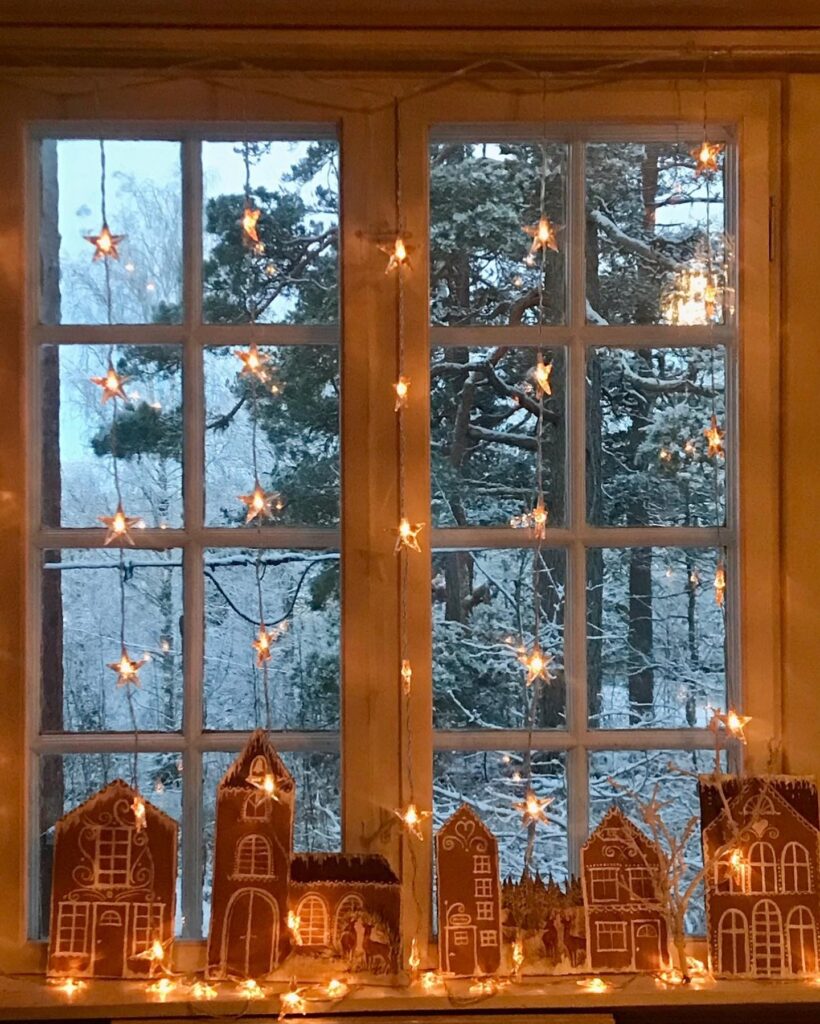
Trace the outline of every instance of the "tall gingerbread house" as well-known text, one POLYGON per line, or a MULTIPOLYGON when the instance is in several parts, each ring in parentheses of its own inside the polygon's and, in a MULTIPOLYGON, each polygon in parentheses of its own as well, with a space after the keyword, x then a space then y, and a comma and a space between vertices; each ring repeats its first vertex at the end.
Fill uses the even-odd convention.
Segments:
POLYGON ((287 920, 295 798, 294 781, 263 730, 257 730, 219 784, 216 799, 216 826, 212 907, 207 956, 208 977, 262 977, 273 971, 290 951, 290 941, 287 920))
POLYGON ((818 792, 813 778, 774 776, 740 778, 722 775, 699 778, 709 954, 711 968, 715 975, 765 978, 816 974, 818 967, 820 909, 818 891, 820 868, 818 861, 818 792))
POLYGON ((439 925, 439 957, 441 972, 465 976, 496 973, 500 965, 502 919, 497 840, 470 806, 463 804, 443 825, 436 835, 438 919, 439 925))
POLYGON ((136 978, 149 976, 154 968, 150 953, 156 941, 166 948, 173 938, 177 865, 177 823, 149 802, 143 802, 132 787, 117 779, 58 821, 55 838, 48 968, 50 977, 75 976, 110 978, 136 978))
POLYGON ((657 889, 661 883, 660 854, 656 844, 627 818, 617 806, 612 806, 582 849, 582 878, 587 917, 587 945, 588 967, 595 972, 655 972, 670 965, 669 928, 657 889))

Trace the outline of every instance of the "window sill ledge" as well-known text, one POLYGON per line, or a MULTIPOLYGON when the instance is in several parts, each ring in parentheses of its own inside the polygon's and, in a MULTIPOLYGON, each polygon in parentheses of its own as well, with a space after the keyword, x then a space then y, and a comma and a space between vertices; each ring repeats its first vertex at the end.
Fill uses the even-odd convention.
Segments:
MULTIPOLYGON (((413 988, 368 987, 355 990, 339 1003, 317 1002, 308 1012, 320 1016, 378 1013, 492 1012, 500 1010, 575 1011, 586 1010, 591 1013, 656 1007, 683 1008, 784 1005, 820 1007, 820 985, 796 982, 721 981, 708 983, 702 987, 662 988, 649 976, 609 976, 610 990, 599 995, 580 991, 575 978, 527 980, 493 996, 478 998, 469 995, 467 982, 449 982, 447 994, 424 993, 413 988)), ((205 1005, 175 993, 164 999, 146 994, 144 982, 94 981, 70 1000, 39 976, 0 978, 0 1020, 111 1019, 171 1019, 207 1015, 213 1017, 277 1015, 279 1009, 277 996, 250 1002, 227 990, 205 1005)), ((280 990, 287 986, 272 983, 270 988, 280 990)))

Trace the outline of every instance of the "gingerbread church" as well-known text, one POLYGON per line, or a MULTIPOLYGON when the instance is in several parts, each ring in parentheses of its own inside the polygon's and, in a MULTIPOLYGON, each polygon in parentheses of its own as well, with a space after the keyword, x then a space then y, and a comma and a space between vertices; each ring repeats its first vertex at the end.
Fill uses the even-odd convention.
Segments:
POLYGON ((177 823, 153 805, 141 799, 134 789, 121 780, 115 780, 63 817, 56 825, 49 947, 48 974, 53 977, 139 978, 149 976, 155 967, 150 955, 156 941, 166 948, 173 940, 177 865, 177 823))
POLYGON ((394 973, 398 968, 400 905, 400 882, 382 856, 338 853, 293 853, 293 829, 296 793, 294 781, 263 729, 255 731, 218 786, 216 806, 216 831, 212 907, 206 971, 211 978, 259 978, 271 974, 289 954, 325 958, 335 956, 345 960, 350 968, 378 974, 394 973))
POLYGON ((818 844, 820 821, 817 787, 812 778, 783 776, 737 778, 734 776, 702 776, 699 781, 710 968, 717 975, 761 978, 816 975, 820 943, 820 923, 818 844))

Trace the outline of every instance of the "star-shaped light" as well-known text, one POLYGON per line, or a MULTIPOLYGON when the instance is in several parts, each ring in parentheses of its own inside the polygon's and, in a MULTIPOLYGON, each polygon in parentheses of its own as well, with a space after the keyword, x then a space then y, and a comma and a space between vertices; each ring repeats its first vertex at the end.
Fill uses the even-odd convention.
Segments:
POLYGON ((552 363, 545 363, 541 357, 539 357, 535 367, 531 373, 538 389, 543 395, 548 396, 552 395, 551 376, 553 368, 552 363))
POLYGON ((555 225, 546 217, 542 215, 536 225, 524 226, 523 229, 532 239, 530 253, 534 254, 541 250, 545 251, 548 249, 558 253, 555 225))
POLYGON ((170 940, 164 944, 158 938, 153 940, 150 946, 135 956, 136 959, 147 960, 154 966, 158 966, 162 965, 166 958, 166 950, 170 945, 170 940))
POLYGON ((73 997, 86 988, 86 982, 69 976, 56 987, 58 991, 65 995, 70 1001, 73 997))
POLYGON ((718 158, 723 148, 722 143, 712 143, 705 139, 702 143, 691 150, 690 155, 696 160, 695 171, 696 177, 705 174, 712 174, 718 172, 718 158))
POLYGON ((726 570, 722 561, 717 566, 715 573, 714 583, 715 601, 718 607, 724 607, 725 602, 727 582, 726 575, 726 570))
POLYGON ((611 986, 601 978, 596 976, 591 978, 581 979, 575 983, 584 991, 593 994, 603 994, 609 991, 611 986))
POLYGON ((547 682, 555 678, 548 669, 552 661, 552 656, 544 653, 537 643, 530 653, 522 653, 518 659, 527 671, 526 683, 529 687, 539 678, 547 682))
POLYGON ((237 993, 244 998, 250 1000, 258 1000, 264 998, 265 992, 254 978, 246 978, 239 983, 237 987, 237 993))
POLYGON ((111 233, 107 223, 104 222, 99 234, 95 236, 94 235, 84 236, 86 241, 94 246, 94 253, 92 259, 92 263, 111 258, 119 261, 119 256, 118 247, 125 238, 125 235, 115 235, 111 233))
POLYGON ((333 1000, 341 1000, 349 993, 349 986, 342 980, 335 978, 331 978, 324 987, 324 993, 327 998, 333 1000))
POLYGON ((256 638, 251 644, 252 649, 256 651, 256 656, 257 666, 260 667, 266 662, 271 659, 271 649, 275 638, 273 634, 267 630, 264 624, 262 624, 256 638))
POLYGON ((411 946, 410 953, 408 957, 408 969, 412 979, 417 978, 421 963, 421 958, 419 952, 417 939, 414 937, 411 941, 411 946))
POLYGON ((243 240, 247 244, 253 243, 258 244, 260 242, 257 229, 257 223, 261 215, 261 211, 246 204, 244 208, 241 223, 243 234, 243 240))
POLYGON ((726 432, 719 427, 716 415, 712 415, 709 428, 703 431, 704 436, 707 440, 707 456, 720 456, 724 455, 723 440, 726 432))
POLYGON ((721 713, 719 709, 714 711, 708 727, 711 731, 717 734, 722 727, 727 733, 742 743, 746 742, 744 730, 747 724, 753 719, 749 716, 739 715, 735 710, 730 709, 725 713, 721 713))
POLYGON ((397 531, 397 538, 395 548, 397 553, 403 548, 418 552, 422 551, 418 540, 418 535, 423 528, 425 524, 421 523, 411 524, 407 518, 403 517, 400 521, 397 531))
POLYGON ((412 835, 419 840, 423 840, 422 826, 424 821, 431 816, 432 812, 419 810, 412 801, 405 809, 398 809, 394 811, 395 816, 401 821, 404 828, 412 835))
POLYGON ((90 378, 91 382, 102 388, 102 403, 105 404, 112 399, 121 399, 126 402, 128 398, 124 390, 124 385, 131 377, 118 374, 110 360, 105 375, 101 376, 95 376, 90 378))
POLYGON ((300 928, 301 922, 300 915, 289 909, 287 916, 287 927, 293 941, 296 945, 302 945, 302 940, 300 928))
POLYGON ((409 659, 403 659, 401 663, 400 675, 402 682, 402 690, 405 695, 409 695, 412 687, 412 668, 409 659))
POLYGON ((112 663, 107 664, 108 668, 117 673, 117 679, 116 683, 117 687, 122 687, 130 685, 140 686, 139 672, 143 665, 147 663, 148 659, 144 657, 140 659, 136 660, 130 657, 126 648, 123 646, 120 659, 112 663))
POLYGON ((539 497, 537 502, 530 515, 531 524, 535 538, 541 540, 545 538, 547 522, 548 522, 548 511, 543 500, 543 497, 539 497))
POLYGON ((548 824, 549 820, 545 810, 553 801, 553 797, 540 798, 530 787, 526 792, 524 800, 514 804, 513 809, 522 812, 522 824, 526 825, 539 823, 548 824))
POLYGON ((138 833, 145 829, 147 823, 146 818, 146 806, 143 798, 137 794, 131 804, 131 809, 134 815, 136 832, 138 833))
POLYGON ((443 984, 443 976, 434 970, 430 970, 422 973, 420 977, 420 983, 423 990, 429 992, 433 990, 437 987, 443 984))
POLYGON ((408 403, 410 380, 406 377, 402 375, 393 386, 395 394, 395 411, 406 408, 408 403))
POLYGON ((272 773, 268 772, 267 773, 255 775, 249 775, 246 781, 255 788, 259 790, 267 796, 278 802, 279 799, 276 786, 276 779, 272 773))
POLYGON ((217 989, 213 986, 202 980, 197 980, 191 988, 190 992, 193 998, 197 1000, 213 1000, 217 998, 217 989))
POLYGON ((101 516, 97 518, 109 529, 104 542, 106 546, 113 542, 122 543, 126 541, 133 546, 134 542, 129 531, 141 524, 142 520, 138 517, 131 517, 126 515, 121 502, 120 501, 114 514, 110 516, 101 516))
POLYGON ((517 936, 513 944, 512 952, 513 972, 517 977, 520 973, 524 963, 525 957, 523 941, 520 936, 517 936))
POLYGON ((735 878, 742 879, 745 868, 745 859, 742 850, 735 848, 731 850, 727 859, 728 865, 735 878))
POLYGON ((284 503, 280 494, 274 491, 268 492, 263 489, 257 479, 253 491, 248 494, 239 496, 239 500, 247 505, 246 525, 257 518, 262 519, 271 518, 275 512, 280 512, 284 507, 284 503))
POLYGON ((280 1007, 279 1020, 283 1019, 286 1015, 298 1013, 304 1015, 307 1009, 307 1003, 303 995, 303 990, 296 987, 295 979, 292 979, 291 984, 289 989, 280 995, 280 1007))
POLYGON ((176 988, 176 983, 167 977, 162 977, 150 984, 146 987, 146 991, 150 994, 158 997, 163 1002, 176 988))
POLYGON ((385 273, 389 273, 395 269, 399 269, 403 267, 410 267, 409 253, 410 249, 399 235, 392 243, 379 246, 380 251, 384 252, 389 258, 385 273))
POLYGON ((254 376, 262 380, 267 380, 267 368, 270 364, 271 360, 268 354, 260 351, 256 343, 251 343, 247 350, 234 350, 232 354, 242 362, 241 376, 254 376))

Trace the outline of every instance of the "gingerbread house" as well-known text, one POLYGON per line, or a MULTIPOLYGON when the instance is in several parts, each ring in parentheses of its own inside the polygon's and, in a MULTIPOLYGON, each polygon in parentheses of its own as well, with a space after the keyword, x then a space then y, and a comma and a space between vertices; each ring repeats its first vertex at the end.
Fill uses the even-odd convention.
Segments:
POLYGON ((501 952, 501 899, 498 866, 498 846, 496 838, 468 804, 463 804, 444 824, 436 835, 438 920, 439 924, 439 953, 440 969, 444 973, 466 976, 495 973, 499 969, 501 952))
POLYGON ((813 778, 782 776, 740 778, 720 775, 699 778, 701 809, 709 957, 712 971, 718 976, 775 977, 817 973, 820 930, 818 839, 820 824, 817 788, 813 778))
POLYGON ((586 914, 588 967, 595 972, 655 972, 670 965, 669 928, 658 890, 661 883, 660 852, 655 844, 616 807, 612 806, 582 848, 582 879, 586 914))
POLYGON ((294 939, 302 953, 324 956, 329 953, 343 957, 352 969, 360 969, 379 974, 396 973, 398 966, 400 914, 400 882, 382 855, 362 855, 338 853, 295 853, 291 859, 289 906, 294 927, 294 939))
POLYGON ((218 785, 216 800, 216 825, 212 906, 207 955, 208 977, 260 977, 271 973, 288 954, 291 944, 287 920, 295 796, 294 781, 264 732, 257 729, 218 785))
POLYGON ((78 976, 112 978, 136 978, 149 976, 156 966, 150 955, 156 941, 166 950, 173 938, 177 868, 177 823, 153 805, 142 801, 134 789, 121 780, 115 780, 57 822, 54 851, 48 969, 49 976, 78 976))

